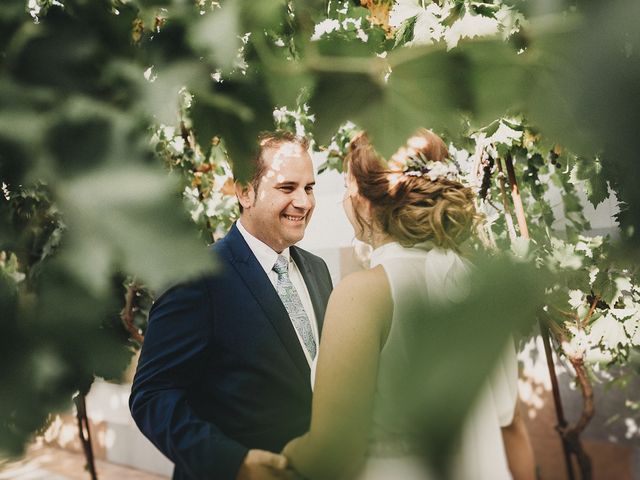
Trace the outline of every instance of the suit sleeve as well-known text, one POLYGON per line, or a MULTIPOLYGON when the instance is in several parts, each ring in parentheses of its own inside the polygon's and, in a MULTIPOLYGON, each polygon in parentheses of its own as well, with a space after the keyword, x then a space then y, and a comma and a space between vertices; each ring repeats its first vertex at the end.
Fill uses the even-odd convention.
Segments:
POLYGON ((329 290, 332 291, 333 289, 333 284, 331 275, 327 265, 326 266, 326 262, 322 261, 322 263, 324 267, 325 275, 327 280, 326 280, 329 286, 329 290))
POLYGON ((131 413, 136 423, 144 435, 181 470, 194 479, 209 479, 234 480, 248 449, 224 435, 215 425, 198 417, 189 405, 187 394, 190 387, 199 381, 212 333, 212 311, 204 282, 195 282, 173 288, 160 297, 153 306, 149 315, 149 322, 129 402, 131 413))
POLYGON ((320 257, 312 255, 310 259, 313 266, 313 270, 317 276, 316 278, 323 283, 329 294, 333 289, 333 283, 330 271, 325 261, 320 257))

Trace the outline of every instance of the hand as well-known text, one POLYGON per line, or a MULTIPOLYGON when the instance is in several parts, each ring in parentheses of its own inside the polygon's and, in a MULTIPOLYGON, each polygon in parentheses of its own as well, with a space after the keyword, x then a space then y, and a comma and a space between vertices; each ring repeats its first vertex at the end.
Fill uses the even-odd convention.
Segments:
POLYGON ((284 455, 278 454, 263 450, 251 449, 247 454, 237 473, 236 480, 296 480, 300 478, 293 470, 287 468, 287 460, 284 455))

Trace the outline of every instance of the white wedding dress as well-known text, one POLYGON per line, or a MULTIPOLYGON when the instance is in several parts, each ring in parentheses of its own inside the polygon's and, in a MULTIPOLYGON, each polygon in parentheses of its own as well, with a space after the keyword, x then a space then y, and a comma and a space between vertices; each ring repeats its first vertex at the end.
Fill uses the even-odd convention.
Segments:
MULTIPOLYGON (((412 452, 406 441, 414 432, 416 424, 393 409, 398 402, 398 376, 415 368, 410 347, 415 330, 410 324, 415 321, 416 301, 422 312, 428 312, 430 302, 454 301, 465 294, 465 280, 468 270, 467 264, 453 251, 434 248, 405 248, 396 243, 388 243, 374 250, 371 256, 371 267, 382 265, 389 280, 393 302, 393 317, 387 340, 381 352, 374 410, 371 453, 359 480, 434 480, 428 469, 412 452)), ((473 406, 466 420, 457 453, 452 460, 452 480, 511 480, 500 428, 512 422, 517 396, 517 364, 513 342, 510 341, 493 372, 473 406)))

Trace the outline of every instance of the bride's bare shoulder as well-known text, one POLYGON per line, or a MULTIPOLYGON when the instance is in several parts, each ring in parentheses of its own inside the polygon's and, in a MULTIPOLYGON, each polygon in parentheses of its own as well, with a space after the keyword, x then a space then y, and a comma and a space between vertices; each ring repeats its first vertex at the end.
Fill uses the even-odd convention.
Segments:
POLYGON ((379 266, 371 269, 355 272, 346 276, 336 287, 333 291, 330 298, 325 319, 325 332, 330 331, 334 328, 340 330, 354 328, 362 334, 367 333, 372 335, 372 340, 378 344, 383 345, 387 335, 393 311, 393 303, 390 285, 383 268, 379 266), (375 328, 362 328, 363 325, 375 326, 375 328))
POLYGON ((378 266, 370 269, 353 272, 342 279, 334 289, 335 296, 357 297, 355 299, 387 300, 390 299, 390 287, 388 279, 382 266, 378 266))

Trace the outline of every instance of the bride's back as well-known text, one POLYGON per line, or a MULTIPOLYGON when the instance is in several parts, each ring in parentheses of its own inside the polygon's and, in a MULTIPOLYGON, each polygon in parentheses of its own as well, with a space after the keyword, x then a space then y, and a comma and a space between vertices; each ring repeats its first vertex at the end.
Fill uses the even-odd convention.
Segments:
MULTIPOLYGON (((381 457, 413 456, 419 453, 414 442, 421 436, 423 426, 419 415, 430 415, 425 411, 417 411, 415 402, 407 401, 416 390, 415 382, 420 378, 419 371, 436 365, 420 365, 420 359, 425 357, 420 339, 429 334, 431 321, 429 312, 438 304, 463 300, 468 290, 469 264, 453 251, 428 246, 405 248, 396 243, 388 243, 372 252, 372 268, 380 264, 387 274, 393 301, 393 316, 386 341, 380 355, 372 428, 371 455, 381 457)), ((457 480, 472 478, 479 480, 499 480, 511 478, 507 464, 500 429, 501 423, 510 421, 516 401, 516 361, 511 344, 506 354, 474 403, 464 425, 459 447, 453 462, 453 478, 457 480)), ((455 339, 451 338, 451 346, 455 349, 455 339)), ((411 478, 429 478, 425 475, 411 478)), ((464 380, 451 378, 451 382, 464 380)), ((430 385, 423 385, 426 392, 430 385)))
POLYGON ((463 260, 453 251, 440 249, 427 245, 410 248, 403 247, 396 243, 388 243, 372 252, 371 267, 382 265, 388 279, 393 302, 393 316, 386 341, 381 352, 374 413, 373 434, 376 440, 405 438, 417 434, 418 425, 403 400, 409 382, 415 381, 416 359, 421 357, 419 337, 428 333, 430 304, 455 300, 463 295, 466 289, 464 281, 467 275, 468 268, 463 260))

